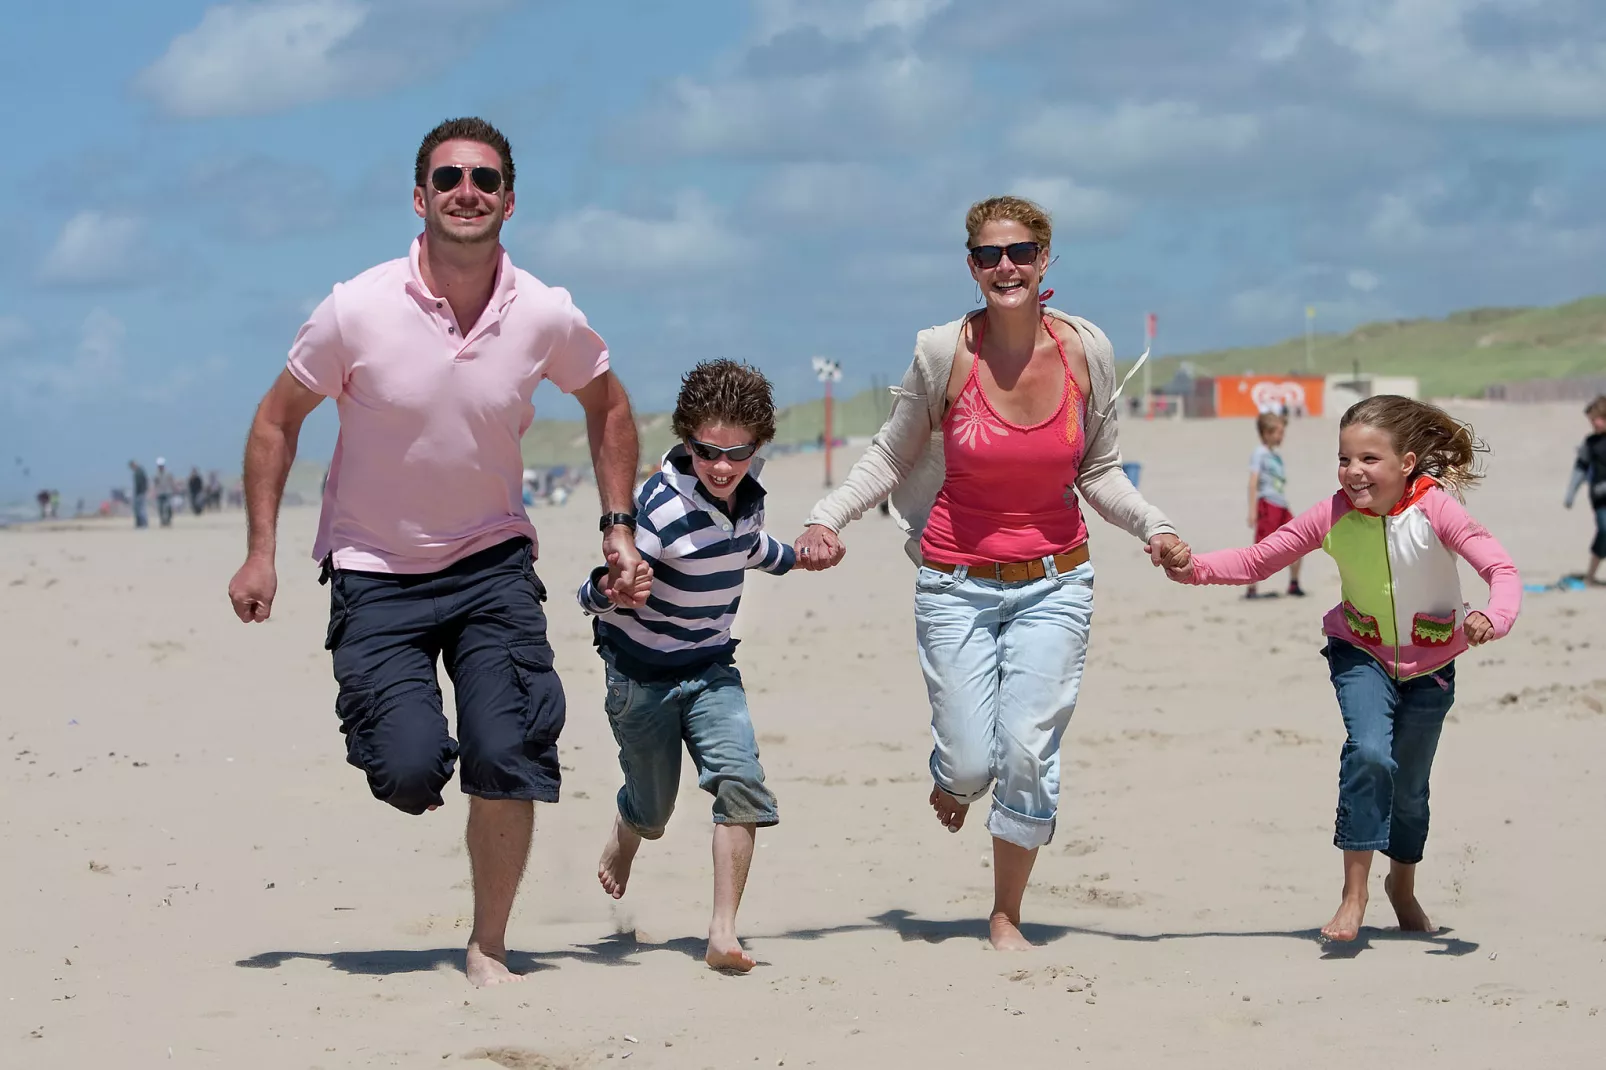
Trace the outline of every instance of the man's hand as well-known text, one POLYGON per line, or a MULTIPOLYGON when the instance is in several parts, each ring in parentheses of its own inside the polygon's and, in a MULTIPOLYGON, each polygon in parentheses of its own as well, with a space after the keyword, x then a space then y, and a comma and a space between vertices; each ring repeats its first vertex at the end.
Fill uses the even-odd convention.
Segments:
POLYGON ((1168 573, 1190 569, 1191 555, 1191 548, 1177 536, 1169 533, 1162 533, 1151 539, 1144 551, 1150 555, 1153 566, 1165 568, 1168 573))
POLYGON ((1495 631, 1491 621, 1483 613, 1475 611, 1468 615, 1464 623, 1463 629, 1470 646, 1478 646, 1492 640, 1495 636, 1495 631))
POLYGON ((798 566, 808 571, 820 571, 835 566, 845 557, 846 549, 837 534, 826 526, 816 524, 808 526, 794 544, 798 566))
POLYGON ((248 556, 246 561, 232 579, 228 587, 228 595, 238 618, 244 623, 263 622, 269 618, 277 587, 276 571, 274 561, 267 557, 248 556))
POLYGON ((635 546, 633 531, 619 524, 609 529, 603 536, 603 553, 608 566, 608 596, 615 605, 627 608, 638 608, 645 603, 647 591, 651 583, 651 573, 641 558, 635 546))

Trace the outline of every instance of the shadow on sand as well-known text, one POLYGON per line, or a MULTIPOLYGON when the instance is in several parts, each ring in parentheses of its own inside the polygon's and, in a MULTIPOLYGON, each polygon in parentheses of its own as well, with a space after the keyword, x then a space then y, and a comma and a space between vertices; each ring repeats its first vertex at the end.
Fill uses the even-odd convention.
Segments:
MULTIPOLYGON (((1322 959, 1352 959, 1376 942, 1407 942, 1432 945, 1426 954, 1459 957, 1477 951, 1479 944, 1451 936, 1452 929, 1442 927, 1435 933, 1410 933, 1366 927, 1355 941, 1345 944, 1324 942, 1317 928, 1296 930, 1167 932, 1144 934, 1040 923, 1024 923, 1021 928, 1026 938, 1036 944, 1052 944, 1068 936, 1145 943, 1185 940, 1236 939, 1294 939, 1320 947, 1322 959)), ((236 967, 272 970, 291 960, 318 961, 350 975, 385 976, 446 970, 460 972, 463 967, 463 948, 437 948, 424 950, 269 951, 235 962, 236 967)), ((592 943, 577 944, 556 952, 510 952, 507 965, 518 974, 552 969, 565 960, 621 966, 639 966, 638 955, 666 949, 700 961, 706 948, 704 939, 688 936, 661 942, 639 942, 634 932, 618 932, 592 943)), ((749 936, 755 945, 775 941, 811 941, 842 934, 876 931, 894 931, 902 940, 938 943, 956 939, 984 942, 989 934, 985 919, 940 920, 920 918, 905 910, 891 910, 858 923, 821 928, 802 928, 776 934, 749 936)))

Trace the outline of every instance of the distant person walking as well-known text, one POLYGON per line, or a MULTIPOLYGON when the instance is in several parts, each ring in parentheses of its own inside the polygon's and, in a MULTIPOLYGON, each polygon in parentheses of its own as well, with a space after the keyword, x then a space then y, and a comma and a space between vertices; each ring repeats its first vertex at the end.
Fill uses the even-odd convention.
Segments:
POLYGON ((203 513, 204 506, 205 482, 199 471, 198 467, 193 467, 187 482, 188 499, 193 516, 199 516, 203 513))
POLYGON ((1571 510, 1579 488, 1587 486, 1595 517, 1596 530, 1590 549, 1588 566, 1584 582, 1593 585, 1600 585, 1598 574, 1602 560, 1606 558, 1606 394, 1592 400, 1585 410, 1593 431, 1580 446, 1575 463, 1571 482, 1565 498, 1565 506, 1571 510))
POLYGON ((129 465, 132 475, 132 492, 131 503, 135 527, 139 529, 148 527, 148 498, 150 491, 150 481, 145 469, 135 460, 130 460, 129 465))
POLYGON ((174 476, 165 466, 165 459, 159 457, 156 462, 154 481, 160 527, 171 527, 173 516, 173 498, 178 493, 177 482, 174 476))
POLYGON ((336 705, 349 763, 365 771, 373 796, 413 816, 436 808, 460 758, 460 789, 470 796, 466 833, 475 908, 464 965, 476 987, 516 980, 506 963, 506 929, 531 842, 534 801, 557 802, 561 778, 557 744, 565 719, 565 697, 547 638, 546 589, 534 570, 537 536, 521 501, 521 439, 533 418, 532 393, 547 378, 583 406, 603 512, 599 526, 614 601, 633 606, 640 558, 634 546, 637 437, 628 397, 609 367, 608 349, 565 292, 515 268, 498 237, 514 208, 514 162, 506 138, 482 119, 458 119, 441 124, 424 138, 416 156, 413 207, 425 226, 408 253, 336 286, 299 331, 283 371, 257 410, 245 453, 248 556, 228 588, 241 622, 268 620, 276 593, 276 519, 303 420, 326 397, 336 400, 340 423, 313 553, 332 592, 326 639, 339 689, 336 705), (442 658, 456 689, 457 740, 444 715, 435 662, 442 658))

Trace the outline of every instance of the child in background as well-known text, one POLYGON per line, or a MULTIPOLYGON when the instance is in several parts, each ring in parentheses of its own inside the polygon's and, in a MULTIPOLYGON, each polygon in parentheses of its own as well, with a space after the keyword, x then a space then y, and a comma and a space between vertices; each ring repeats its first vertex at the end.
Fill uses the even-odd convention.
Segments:
POLYGON ((712 968, 745 972, 756 965, 737 938, 735 921, 754 851, 756 827, 777 824, 776 801, 766 785, 741 677, 734 665, 732 627, 749 567, 782 576, 795 565, 794 549, 764 532, 764 492, 754 454, 775 435, 775 415, 770 384, 760 372, 727 359, 701 363, 685 376, 671 422, 680 441, 636 494, 636 548, 652 572, 646 602, 640 609, 616 608, 608 596, 608 568, 599 566, 577 593, 581 607, 594 617, 595 640, 605 664, 607 713, 624 775, 612 831, 599 863, 598 878, 607 894, 622 898, 640 842, 661 837, 676 804, 683 741, 713 802, 714 903, 705 960, 712 968))
MULTIPOLYGON (((1283 460, 1277 451, 1285 436, 1287 417, 1277 412, 1263 412, 1258 416, 1256 426, 1261 441, 1250 458, 1249 501, 1248 525, 1254 533, 1254 541, 1258 544, 1293 518, 1286 495, 1286 476, 1283 460)), ((1287 592, 1290 596, 1302 597, 1304 593, 1299 583, 1300 562, 1296 560, 1289 565, 1290 580, 1287 592)), ((1249 584, 1245 597, 1250 600, 1259 597, 1256 585, 1249 584)))
POLYGON ((1467 514, 1457 497, 1479 478, 1472 469, 1476 446, 1470 429, 1429 404, 1387 394, 1361 401, 1346 412, 1340 424, 1338 474, 1341 490, 1251 548, 1194 555, 1190 565, 1167 574, 1190 584, 1246 584, 1261 580, 1320 546, 1336 560, 1344 600, 1324 617, 1325 655, 1348 736, 1341 752, 1335 845, 1345 852, 1342 904, 1321 933, 1334 941, 1355 940, 1364 918, 1373 853, 1382 849, 1392 862, 1384 887, 1404 931, 1433 930, 1414 893, 1415 869, 1422 857, 1429 824, 1429 776, 1442 725, 1454 701, 1456 658, 1468 648, 1508 634, 1520 610, 1522 584, 1514 564, 1494 537, 1467 514), (1491 588, 1487 610, 1469 612, 1461 593, 1456 556, 1466 559, 1491 588))
POLYGON ((1596 530, 1591 547, 1586 582, 1593 585, 1601 585, 1598 572, 1602 559, 1606 557, 1606 394, 1592 400, 1584 411, 1592 426, 1592 432, 1579 448, 1572 479, 1565 498, 1565 506, 1571 510, 1578 490, 1583 486, 1589 486, 1590 500, 1595 514, 1596 530))

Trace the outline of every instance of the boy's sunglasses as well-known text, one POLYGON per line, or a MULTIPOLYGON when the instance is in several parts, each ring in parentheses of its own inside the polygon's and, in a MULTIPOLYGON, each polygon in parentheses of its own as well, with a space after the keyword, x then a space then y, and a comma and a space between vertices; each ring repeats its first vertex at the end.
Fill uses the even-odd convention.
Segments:
POLYGON ((1040 244, 1034 241, 1011 243, 1007 246, 987 245, 972 247, 969 252, 976 265, 984 270, 996 267, 1005 254, 1016 266, 1025 266, 1034 262, 1039 256, 1041 249, 1040 244))
POLYGON ((759 447, 756 443, 749 443, 731 447, 721 447, 695 440, 688 440, 687 445, 691 452, 704 461, 714 462, 723 457, 733 462, 746 461, 754 455, 759 447))
POLYGON ((445 193, 459 187, 466 172, 475 187, 486 194, 493 194, 499 191, 502 185, 502 174, 495 168, 484 166, 444 165, 434 169, 431 175, 432 186, 437 192, 445 193))

